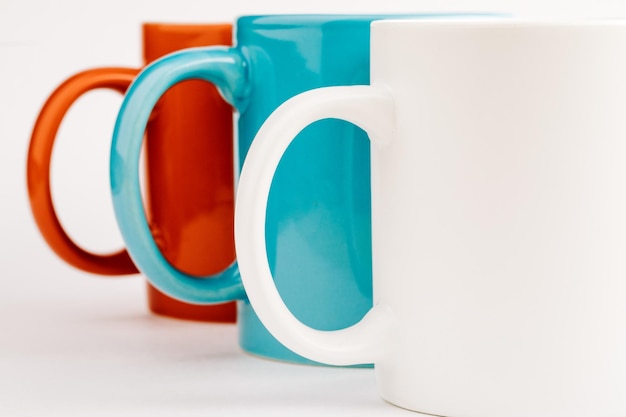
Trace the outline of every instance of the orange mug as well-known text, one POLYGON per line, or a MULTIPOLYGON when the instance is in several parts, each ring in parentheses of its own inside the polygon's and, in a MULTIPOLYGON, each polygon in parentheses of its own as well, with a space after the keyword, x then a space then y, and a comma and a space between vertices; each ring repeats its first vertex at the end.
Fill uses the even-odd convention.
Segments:
MULTIPOLYGON (((193 79, 176 86, 163 96, 153 111, 146 132, 146 209, 153 234, 164 257, 175 267, 190 274, 204 276, 215 273, 232 263, 235 258, 233 235, 234 187, 232 107, 224 101, 212 85, 193 79)), ((109 276, 134 274, 138 271, 125 249, 108 255, 93 254, 74 243, 62 227, 55 211, 50 188, 50 163, 54 141, 59 127, 70 106, 83 94, 94 89, 105 88, 124 93, 141 69, 111 67, 87 70, 70 77, 52 93, 42 108, 33 128, 27 160, 27 181, 30 204, 36 223, 43 237, 56 254, 70 265, 87 272, 109 276)), ((144 60, 146 64, 179 49, 199 46, 232 45, 232 24, 191 25, 163 24, 143 24, 144 60)), ((234 322, 236 315, 235 302, 216 305, 192 305, 171 298, 148 284, 148 302, 150 310, 157 314, 183 319, 216 322, 234 322)))

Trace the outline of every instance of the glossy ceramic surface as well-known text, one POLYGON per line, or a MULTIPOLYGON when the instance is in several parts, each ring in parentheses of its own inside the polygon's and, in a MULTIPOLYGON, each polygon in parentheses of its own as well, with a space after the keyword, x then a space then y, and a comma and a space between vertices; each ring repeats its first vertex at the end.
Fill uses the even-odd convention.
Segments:
MULTIPOLYGON (((220 269, 234 259, 234 246, 232 236, 233 188, 233 169, 231 107, 222 100, 213 86, 191 81, 170 90, 156 106, 147 129, 146 159, 147 199, 151 226, 164 256, 178 268, 191 274, 204 275, 220 269), (199 176, 212 178, 211 184, 195 181, 199 176), (218 236, 221 242, 216 246, 210 236, 218 236), (206 250, 211 250, 212 256, 206 256, 206 250), (206 109, 212 110, 207 117, 206 109)), ((123 94, 140 70, 130 68, 99 68, 78 73, 59 86, 46 102, 39 115, 32 133, 27 164, 28 188, 32 211, 40 231, 51 248, 68 263, 87 272, 112 276, 138 273, 126 250, 110 255, 97 255, 83 249, 73 242, 63 229, 56 215, 50 191, 50 162, 55 136, 68 109, 83 94, 96 88, 110 88, 123 94)), ((170 52, 187 47, 231 44, 231 24, 196 25, 145 24, 143 28, 145 62, 150 62, 170 52)), ((232 303, 216 306, 200 306, 183 303, 168 296, 148 285, 148 306, 155 313, 178 318, 207 321, 234 322, 237 307, 232 303)))
MULTIPOLYGON (((154 285, 171 296, 193 303, 217 303, 234 299, 241 300, 238 307, 241 347, 250 353, 273 358, 301 362, 305 360, 286 349, 273 338, 261 324, 246 299, 236 265, 208 280, 199 280, 174 269, 163 258, 153 240, 142 212, 137 171, 143 131, 153 105, 162 93, 181 80, 199 78, 214 83, 239 112, 236 157, 241 167, 254 136, 264 120, 283 101, 307 89, 342 84, 365 84, 369 82, 369 30, 371 21, 384 16, 283 15, 241 17, 236 24, 236 40, 234 48, 207 48, 184 51, 171 55, 146 68, 130 88, 119 115, 112 145, 111 180, 114 205, 119 225, 132 257, 154 285)), ((267 255, 278 287, 289 306, 299 318, 312 327, 328 330, 352 325, 371 307, 371 283, 369 149, 366 134, 342 121, 322 121, 302 132, 281 161, 270 192, 267 221, 267 255)))
MULTIPOLYGON (((233 222, 234 200, 232 107, 221 98, 215 87, 203 82, 192 80, 174 87, 163 96, 152 112, 146 131, 146 210, 150 217, 150 228, 164 257, 176 268, 196 276, 208 275, 219 271, 234 261, 233 222), (198 177, 211 180, 198 182, 198 177)), ((143 26, 144 48, 144 61, 149 64, 167 54, 183 48, 216 45, 230 45, 232 41, 232 24, 193 25, 147 24, 143 26)), ((185 303, 167 296, 148 284, 149 303, 152 311, 169 316, 206 321, 234 322, 236 317, 236 303, 202 306, 185 303)))
POLYGON ((372 86, 351 86, 316 89, 290 99, 272 114, 253 141, 239 180, 235 218, 236 249, 245 289, 256 312, 275 336, 295 351, 317 361, 340 365, 374 361, 379 394, 391 403, 426 414, 456 417, 541 417, 626 416, 626 261, 626 197, 626 140, 626 54, 626 22, 502 22, 441 22, 393 21, 372 23, 372 86), (276 289, 265 254, 265 209, 274 170, 294 137, 305 125, 326 117, 343 118, 365 128, 372 140, 372 213, 374 306, 356 327, 329 332, 314 330, 293 316, 276 289))
POLYGON ((110 67, 89 70, 78 73, 64 81, 48 98, 41 110, 34 125, 29 146, 27 161, 27 183, 31 210, 40 232, 50 247, 59 257, 72 266, 91 273, 114 276, 137 273, 138 271, 125 250, 109 255, 95 254, 83 249, 73 242, 62 226, 56 214, 50 188, 50 162, 55 138, 64 116, 74 102, 85 93, 93 89, 106 88, 123 94, 139 71, 139 69, 110 67))

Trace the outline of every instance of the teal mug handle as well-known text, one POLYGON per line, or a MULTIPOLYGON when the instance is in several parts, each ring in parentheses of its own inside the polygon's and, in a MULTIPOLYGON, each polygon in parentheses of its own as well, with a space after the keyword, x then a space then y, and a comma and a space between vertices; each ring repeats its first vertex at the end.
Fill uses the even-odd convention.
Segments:
POLYGON ((111 190, 115 215, 122 235, 132 259, 155 287, 172 297, 191 304, 216 304, 244 298, 245 294, 236 262, 219 273, 204 277, 198 277, 186 274, 173 267, 162 255, 152 235, 143 206, 139 176, 139 164, 144 134, 151 112, 162 95, 175 84, 191 79, 200 79, 214 84, 229 103, 241 103, 247 92, 248 84, 246 59, 238 49, 223 47, 189 48, 166 56, 145 68, 137 77, 128 90, 121 107, 114 130, 111 148, 110 171, 111 190))

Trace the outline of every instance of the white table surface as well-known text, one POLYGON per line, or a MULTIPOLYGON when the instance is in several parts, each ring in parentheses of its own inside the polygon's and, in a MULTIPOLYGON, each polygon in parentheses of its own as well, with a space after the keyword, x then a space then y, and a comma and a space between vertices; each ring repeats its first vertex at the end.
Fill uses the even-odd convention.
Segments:
POLYGON ((236 326, 183 321, 156 316, 147 311, 143 278, 101 278, 77 272, 58 264, 50 276, 29 276, 27 271, 38 269, 36 265, 27 265, 14 276, 5 276, 0 285, 0 416, 151 416, 307 416, 386 416, 415 414, 388 404, 377 395, 373 370, 324 367, 281 363, 253 357, 242 352, 238 347, 236 326))
MULTIPOLYGON (((32 125, 45 99, 59 83, 77 71, 98 66, 138 66, 141 62, 141 23, 146 21, 169 22, 225 22, 241 14, 315 11, 287 0, 260 2, 250 0, 222 3, 158 0, 110 0, 94 4, 68 0, 52 3, 30 0, 4 0, 0 2, 0 210, 0 417, 191 416, 360 416, 406 415, 411 413, 387 404, 377 396, 373 369, 343 369, 287 364, 254 358, 239 350, 236 326, 181 321, 156 316, 148 313, 144 278, 137 276, 130 278, 105 278, 80 272, 61 262, 44 243, 31 216, 26 190, 26 156, 32 125)), ((112 212, 108 175, 108 158, 112 128, 121 97, 109 92, 96 92, 77 103, 64 121, 56 141, 52 169, 53 195, 62 222, 76 241, 89 249, 104 252, 123 246, 112 212)), ((343 7, 328 0, 317 12, 330 12, 343 7)), ((410 8, 412 0, 397 0, 410 8)), ((364 12, 358 4, 351 8, 364 12)))

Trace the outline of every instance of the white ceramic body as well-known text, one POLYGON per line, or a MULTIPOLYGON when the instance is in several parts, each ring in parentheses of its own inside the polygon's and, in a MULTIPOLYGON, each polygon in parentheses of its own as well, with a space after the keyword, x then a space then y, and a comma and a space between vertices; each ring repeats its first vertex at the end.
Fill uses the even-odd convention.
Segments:
POLYGON ((254 141, 240 176, 235 219, 237 253, 243 281, 252 305, 268 329, 289 348, 313 360, 341 365, 374 361, 380 395, 390 402, 415 411, 453 417, 626 416, 626 24, 615 22, 580 23, 383 21, 372 24, 371 86, 339 87, 309 91, 288 101, 269 118, 254 141), (364 127, 372 140, 372 216, 374 307, 363 321, 346 330, 323 332, 308 328, 291 316, 274 288, 266 260, 264 242, 264 208, 274 168, 293 136, 311 121, 326 117, 342 118, 364 127))

